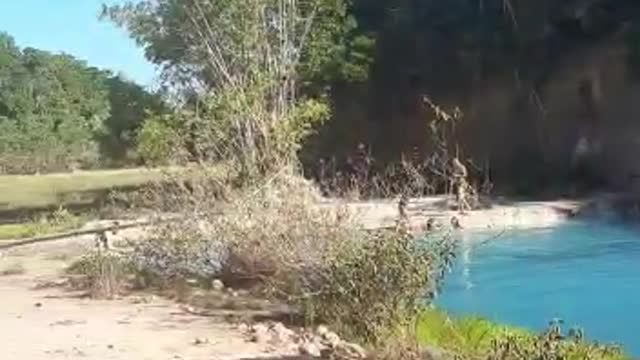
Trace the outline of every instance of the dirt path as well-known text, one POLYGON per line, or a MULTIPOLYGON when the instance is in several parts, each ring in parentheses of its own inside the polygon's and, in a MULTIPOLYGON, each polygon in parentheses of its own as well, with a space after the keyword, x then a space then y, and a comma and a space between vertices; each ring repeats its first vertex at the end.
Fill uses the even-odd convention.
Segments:
POLYGON ((111 301, 100 301, 87 298, 60 287, 60 272, 83 246, 77 241, 70 241, 63 244, 40 245, 6 252, 0 256, 0 359, 13 360, 37 360, 76 359, 101 360, 157 360, 250 359, 263 358, 282 359, 284 355, 296 354, 292 349, 273 350, 264 345, 249 342, 236 326, 215 318, 192 315, 176 303, 155 297, 145 302, 135 301, 141 297, 133 297, 111 301))

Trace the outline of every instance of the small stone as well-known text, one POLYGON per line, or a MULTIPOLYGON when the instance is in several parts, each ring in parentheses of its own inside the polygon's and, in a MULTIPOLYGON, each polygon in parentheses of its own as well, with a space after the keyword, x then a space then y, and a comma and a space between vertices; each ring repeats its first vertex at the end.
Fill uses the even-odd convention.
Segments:
POLYGON ((42 307, 42 303, 38 302, 37 301, 34 305, 35 307, 40 308, 42 307))
POLYGON ((281 323, 275 323, 271 329, 274 334, 275 339, 280 342, 285 342, 290 341, 294 339, 296 335, 295 332, 290 329, 286 327, 281 323))
POLYGON ((107 348, 111 350, 112 349, 114 349, 114 345, 110 344, 106 346, 108 347, 107 348))
POLYGON ((325 326, 323 325, 319 325, 316 329, 316 333, 318 336, 323 337, 329 332, 329 329, 325 326))
POLYGON ((341 341, 340 337, 335 333, 330 331, 328 331, 322 338, 327 345, 331 347, 334 347, 338 345, 341 341))
POLYGON ((257 325, 253 325, 250 329, 250 341, 253 342, 260 343, 268 341, 269 338, 268 333, 268 329, 265 325, 261 324, 255 324, 257 325))
POLYGON ((243 333, 247 333, 249 331, 249 327, 246 323, 242 323, 240 324, 239 324, 237 329, 241 332, 243 333))
POLYGON ((220 280, 218 279, 214 279, 212 282, 212 289, 216 291, 223 291, 225 287, 224 283, 220 280))
POLYGON ((324 348, 321 349, 321 353, 320 357, 323 359, 332 359, 332 355, 334 352, 334 350, 333 349, 324 347, 324 348))
POLYGON ((353 360, 360 359, 364 359, 368 356, 366 352, 359 344, 345 342, 339 342, 334 348, 334 356, 336 359, 353 360))
POLYGON ((306 342, 299 345, 298 350, 299 353, 304 356, 321 357, 322 353, 320 347, 315 344, 311 342, 306 342))
POLYGON ((206 344, 208 343, 208 339, 204 338, 195 338, 193 342, 195 346, 196 345, 201 345, 206 344))

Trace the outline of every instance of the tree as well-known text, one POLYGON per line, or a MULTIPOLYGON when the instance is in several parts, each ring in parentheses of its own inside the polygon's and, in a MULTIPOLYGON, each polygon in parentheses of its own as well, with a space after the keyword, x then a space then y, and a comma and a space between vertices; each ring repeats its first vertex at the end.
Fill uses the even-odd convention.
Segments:
POLYGON ((135 149, 137 134, 141 129, 144 122, 149 116, 160 115, 168 111, 167 107, 159 94, 149 92, 141 86, 125 79, 120 76, 113 76, 106 80, 108 91, 108 100, 110 104, 111 112, 104 124, 106 131, 100 137, 100 143, 104 154, 110 159, 116 161, 131 161, 127 157, 127 151, 135 149))
MULTIPOLYGON (((198 88, 215 86, 217 79, 211 69, 209 48, 202 46, 201 35, 192 31, 198 26, 194 21, 216 19, 231 29, 249 25, 242 23, 244 15, 249 16, 258 9, 269 8, 269 1, 249 1, 241 6, 233 2, 217 0, 203 1, 188 0, 184 1, 174 0, 148 1, 130 2, 124 5, 103 6, 102 17, 110 20, 129 31, 131 37, 144 49, 148 60, 162 67, 164 79, 171 85, 189 86, 198 88), (200 20, 195 20, 192 15, 202 11, 200 20)), ((350 12, 351 0, 309 0, 305 1, 291 1, 299 12, 298 17, 313 17, 313 29, 295 29, 304 33, 304 45, 301 50, 298 72, 301 78, 317 86, 338 80, 359 81, 366 79, 372 61, 373 39, 358 30, 357 22, 350 12)), ((228 34, 230 42, 237 35, 228 34)))
POLYGON ((188 130, 195 154, 200 158, 223 158, 241 154, 240 163, 246 172, 263 171, 290 161, 299 149, 302 140, 312 131, 313 123, 328 116, 321 83, 329 79, 346 75, 361 78, 369 65, 365 56, 355 56, 358 49, 366 50, 372 44, 361 36, 350 36, 356 25, 348 13, 348 3, 341 0, 252 0, 244 1, 222 0, 158 0, 104 8, 103 15, 128 30, 133 38, 144 48, 148 59, 162 67, 165 81, 171 86, 183 89, 183 100, 194 94, 199 98, 191 109, 194 115, 184 127, 188 130), (347 51, 350 42, 358 45, 347 51))
POLYGON ((125 147, 131 146, 131 141, 125 141, 127 133, 135 132, 145 117, 145 109, 160 111, 162 107, 161 99, 140 87, 113 76, 111 72, 95 69, 67 54, 55 54, 31 48, 20 49, 9 35, 0 33, 0 154, 0 172, 59 171, 78 166, 95 166, 105 161, 104 155, 113 155, 113 152, 101 154, 99 142, 108 143, 120 151, 126 152, 125 147))

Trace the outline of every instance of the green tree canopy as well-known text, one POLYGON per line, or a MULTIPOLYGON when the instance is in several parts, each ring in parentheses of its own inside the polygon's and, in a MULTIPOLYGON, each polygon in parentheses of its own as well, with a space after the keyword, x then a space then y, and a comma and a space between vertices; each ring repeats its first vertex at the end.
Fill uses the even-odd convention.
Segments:
MULTIPOLYGON (((192 15, 196 13, 205 19, 218 15, 211 13, 199 14, 203 8, 210 12, 216 9, 231 9, 225 0, 210 1, 207 7, 199 6, 200 0, 169 0, 130 2, 123 5, 103 6, 103 18, 109 19, 129 31, 131 37, 144 48, 147 59, 162 67, 165 80, 171 85, 191 85, 197 80, 199 86, 215 86, 215 80, 209 69, 209 49, 203 49, 200 41, 194 31, 192 15)), ((315 0, 300 2, 301 16, 314 17, 312 30, 307 33, 301 59, 299 72, 308 85, 321 86, 337 80, 358 81, 366 79, 372 59, 374 44, 373 38, 359 30, 355 18, 350 11, 351 7, 351 0, 315 0)), ((251 12, 256 10, 247 8, 239 11, 251 12)), ((242 26, 236 23, 228 27, 242 26)))
POLYGON ((96 165, 109 157, 124 153, 131 144, 130 140, 145 117, 145 110, 162 111, 161 99, 142 88, 107 71, 88 66, 86 63, 66 54, 55 54, 32 48, 19 49, 9 34, 0 33, 0 153, 2 158, 0 172, 42 171, 63 170, 71 166, 87 166, 96 165), (103 146, 104 153, 100 153, 100 145, 108 142, 110 146, 103 146))

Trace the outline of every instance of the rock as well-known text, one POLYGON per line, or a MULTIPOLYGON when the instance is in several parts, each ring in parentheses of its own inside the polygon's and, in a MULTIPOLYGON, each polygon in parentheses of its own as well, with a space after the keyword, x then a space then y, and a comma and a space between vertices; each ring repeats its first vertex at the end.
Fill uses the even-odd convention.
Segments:
POLYGON ((341 341, 340 337, 335 333, 330 331, 327 331, 322 338, 323 342, 330 347, 334 347, 340 343, 341 341))
POLYGON ((184 312, 188 313, 193 314, 197 313, 196 309, 192 306, 188 305, 186 306, 181 306, 181 308, 184 312))
POLYGON ((273 337, 275 341, 282 342, 287 342, 292 341, 294 340, 296 336, 295 332, 290 329, 286 327, 281 323, 276 323, 272 326, 271 330, 274 336, 273 337))
POLYGON ((196 345, 201 345, 206 344, 208 343, 208 339, 204 338, 195 338, 193 342, 195 346, 196 345))
POLYGON ((145 295, 141 296, 133 297, 131 300, 132 303, 137 304, 148 304, 152 302, 156 299, 155 295, 145 295))
POLYGON ((107 348, 111 350, 112 349, 114 349, 114 345, 110 344, 109 345, 108 343, 107 348))
POLYGON ((312 342, 305 342, 301 344, 300 344, 298 348, 298 352, 302 355, 304 356, 321 357, 322 355, 320 347, 316 344, 312 342))
POLYGON ((324 347, 321 349, 321 353, 320 357, 323 359, 332 359, 333 353, 334 353, 334 349, 324 347))
POLYGON ((248 333, 249 331, 249 326, 245 323, 242 323, 237 326, 238 331, 239 331, 243 333, 248 333))
POLYGON ((323 337, 329 332, 329 329, 325 326, 323 325, 319 325, 316 329, 316 333, 318 336, 323 337))
POLYGON ((250 341, 253 342, 259 343, 266 342, 269 340, 269 331, 267 327, 265 325, 261 324, 256 324, 250 327, 250 341))
POLYGON ((214 279, 212 282, 212 289, 216 291, 223 291, 225 287, 224 283, 220 280, 218 279, 214 279))
POLYGON ((38 302, 37 302, 33 305, 37 308, 41 308, 42 307, 42 303, 38 302))
POLYGON ((350 360, 363 359, 367 359, 367 353, 360 345, 353 343, 344 342, 340 342, 334 346, 333 357, 335 359, 350 360))
POLYGON ((448 359, 450 358, 450 354, 449 354, 444 350, 435 347, 429 346, 425 346, 422 350, 421 354, 420 359, 425 360, 443 360, 448 359))

